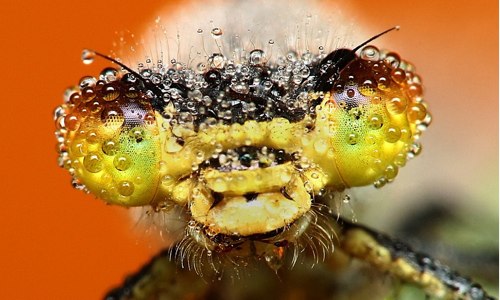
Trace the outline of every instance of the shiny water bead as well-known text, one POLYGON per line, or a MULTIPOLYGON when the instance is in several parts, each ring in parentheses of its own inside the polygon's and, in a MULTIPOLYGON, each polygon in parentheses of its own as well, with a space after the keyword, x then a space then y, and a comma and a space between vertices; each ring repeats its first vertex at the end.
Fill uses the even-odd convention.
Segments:
POLYGON ((218 37, 222 36, 223 32, 221 28, 216 27, 211 30, 212 37, 213 36, 215 38, 220 38, 218 37))
POLYGON ((119 149, 119 144, 116 142, 112 140, 105 140, 102 145, 102 149, 103 153, 109 156, 113 156, 116 155, 119 149))
POLYGON ((385 178, 389 179, 387 180, 392 180, 397 176, 398 172, 398 167, 397 167, 394 165, 388 165, 385 170, 384 173, 385 178))
POLYGON ((390 52, 386 54, 383 60, 393 68, 397 68, 399 65, 401 61, 401 60, 400 56, 396 53, 392 52, 390 52))
POLYGON ((357 134, 355 133, 350 133, 347 137, 347 143, 350 145, 356 145, 358 142, 358 138, 359 138, 357 134))
POLYGON ((254 49, 256 50, 252 50, 249 55, 249 63, 252 65, 257 65, 261 64, 265 62, 265 53, 264 51, 259 49, 254 49))
POLYGON ((78 104, 81 100, 81 94, 79 92, 75 92, 71 94, 69 98, 69 103, 74 104, 78 104))
POLYGON ((361 50, 360 57, 363 59, 371 61, 378 61, 380 57, 380 53, 378 48, 374 46, 370 45, 366 46, 361 50))
POLYGON ((87 144, 83 141, 76 141, 71 144, 71 155, 77 157, 81 157, 87 154, 87 148, 88 150, 87 144))
POLYGON ((82 52, 81 57, 82 62, 87 65, 93 63, 94 60, 96 56, 96 53, 93 51, 88 49, 84 49, 82 52))
POLYGON ((99 76, 99 80, 103 81, 104 83, 108 83, 116 81, 120 72, 114 68, 109 67, 102 70, 99 76))
POLYGON ((89 86, 84 88, 83 88, 81 92, 82 97, 82 101, 84 102, 88 102, 92 100, 96 97, 96 93, 93 87, 89 86))
POLYGON ((385 140, 390 143, 394 143, 398 141, 401 137, 401 131, 399 127, 393 125, 389 125, 386 130, 385 133, 385 140))
POLYGON ((130 168, 132 161, 128 155, 124 154, 119 154, 114 157, 113 163, 116 169, 120 171, 124 171, 130 168))
POLYGON ((124 114, 122 110, 118 107, 109 106, 101 110, 101 121, 108 126, 111 126, 115 128, 122 126, 125 121, 124 114))
POLYGON ((95 173, 101 172, 103 168, 102 159, 101 155, 97 153, 93 152, 86 155, 83 160, 83 165, 88 172, 95 173))
POLYGON ((118 98, 120 94, 120 91, 116 84, 107 84, 103 86, 102 90, 103 96, 102 98, 106 101, 112 101, 118 98))
POLYGON ((79 125, 80 121, 78 116, 74 114, 69 114, 64 117, 64 122, 65 128, 66 128, 71 131, 73 131, 77 130, 79 125))
POLYGON ((414 83, 409 86, 408 91, 411 97, 417 97, 422 95, 422 88, 420 84, 414 83))
POLYGON ((399 84, 403 83, 406 79, 406 74, 404 70, 400 68, 396 68, 391 71, 391 77, 395 82, 399 84))
POLYGON ((377 114, 373 114, 375 115, 370 115, 368 118, 368 124, 370 129, 372 130, 376 130, 380 129, 383 125, 383 117, 377 114))
POLYGON ((130 196, 133 194, 135 189, 135 185, 130 181, 127 181, 126 180, 118 182, 117 186, 117 190, 120 195, 125 196, 130 196))
POLYGON ((408 115, 410 121, 412 122, 423 121, 426 117, 427 115, 427 111, 424 105, 420 103, 414 103, 410 106, 409 110, 408 115))
POLYGON ((402 97, 394 97, 390 99, 390 100, 386 102, 386 106, 388 110, 391 114, 397 115, 402 113, 406 111, 407 106, 407 102, 406 98, 402 97))
POLYGON ((140 127, 135 127, 130 130, 128 135, 131 140, 136 142, 138 143, 142 141, 143 141, 146 136, 144 129, 140 127))

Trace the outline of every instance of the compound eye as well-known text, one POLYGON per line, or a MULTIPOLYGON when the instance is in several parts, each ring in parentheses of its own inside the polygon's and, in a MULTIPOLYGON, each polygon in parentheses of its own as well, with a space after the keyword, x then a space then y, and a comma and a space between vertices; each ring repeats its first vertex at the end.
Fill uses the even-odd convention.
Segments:
POLYGON ((405 165, 407 159, 418 148, 416 142, 421 132, 431 121, 422 97, 422 89, 418 75, 414 74, 414 67, 408 63, 401 60, 397 54, 393 53, 382 52, 372 46, 367 46, 361 50, 361 56, 355 59, 342 69, 330 92, 329 99, 326 104, 335 128, 332 141, 336 156, 336 162, 340 175, 348 186, 361 186, 372 183, 379 186, 394 179, 398 172, 398 168, 405 165))
POLYGON ((138 206, 150 203, 154 197, 159 174, 160 148, 159 130, 155 113, 150 100, 146 98, 141 81, 132 79, 129 73, 122 77, 116 70, 107 68, 101 74, 101 81, 91 77, 86 77, 81 80, 79 89, 75 89, 66 103, 56 109, 56 123, 59 142, 60 164, 69 170, 72 175, 76 186, 88 191, 107 202, 127 206, 138 206))

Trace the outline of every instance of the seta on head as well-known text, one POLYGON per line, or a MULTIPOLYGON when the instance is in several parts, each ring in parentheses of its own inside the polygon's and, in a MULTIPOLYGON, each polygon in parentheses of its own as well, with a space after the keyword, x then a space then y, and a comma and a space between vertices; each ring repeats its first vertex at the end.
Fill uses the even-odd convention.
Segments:
POLYGON ((207 245, 218 245, 212 237, 220 235, 246 237, 278 231, 302 220, 316 203, 326 204, 330 195, 351 187, 373 184, 378 187, 392 181, 406 161, 420 152, 419 137, 431 120, 423 99, 421 81, 413 66, 394 52, 380 51, 375 46, 365 46, 374 39, 396 28, 392 28, 372 38, 353 49, 337 49, 327 55, 310 53, 302 56, 291 55, 275 61, 266 61, 264 51, 255 48, 237 62, 222 53, 210 57, 202 71, 185 65, 165 66, 162 62, 145 64, 136 70, 97 52, 87 52, 84 57, 90 61, 95 54, 120 65, 121 70, 106 68, 98 78, 84 77, 55 113, 61 166, 69 170, 76 186, 109 203, 128 207, 141 206, 163 207, 168 203, 184 207, 187 219, 197 224, 203 235, 194 237, 207 245))

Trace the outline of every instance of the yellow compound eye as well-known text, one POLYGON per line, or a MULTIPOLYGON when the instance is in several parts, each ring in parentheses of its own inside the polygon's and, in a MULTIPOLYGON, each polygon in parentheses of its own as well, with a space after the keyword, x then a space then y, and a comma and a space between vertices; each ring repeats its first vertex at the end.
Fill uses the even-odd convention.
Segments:
POLYGON ((136 206, 149 204, 154 197, 159 178, 160 145, 159 132, 155 114, 150 101, 141 91, 141 81, 133 79, 133 74, 128 74, 121 79, 115 69, 105 69, 101 75, 102 81, 86 76, 80 83, 80 88, 69 97, 69 101, 56 110, 58 130, 56 133, 60 139, 60 154, 61 162, 73 175, 76 184, 109 203, 125 206, 136 206))
POLYGON ((376 47, 368 46, 361 51, 361 57, 355 59, 343 69, 329 94, 322 103, 320 112, 329 123, 332 131, 331 138, 332 146, 335 153, 335 164, 341 178, 347 186, 362 186, 373 183, 377 186, 381 186, 394 179, 398 172, 398 168, 405 165, 408 154, 418 148, 418 144, 414 144, 420 133, 431 121, 422 98, 422 90, 419 77, 413 73, 413 67, 400 59, 396 53, 381 53, 376 47))

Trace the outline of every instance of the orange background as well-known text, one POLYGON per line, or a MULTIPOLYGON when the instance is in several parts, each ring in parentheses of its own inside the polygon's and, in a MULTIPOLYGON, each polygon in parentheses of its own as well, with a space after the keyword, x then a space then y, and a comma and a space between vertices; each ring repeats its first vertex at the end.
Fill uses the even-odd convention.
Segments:
MULTIPOLYGON (((76 84, 83 75, 95 75, 107 63, 101 60, 90 66, 84 66, 80 60, 81 49, 90 47, 106 53, 111 48, 117 32, 128 29, 139 34, 144 26, 152 23, 164 1, 129 1, 108 0, 104 1, 90 0, 75 2, 55 0, 42 4, 32 0, 11 2, 2 6, 0 31, 2 39, 1 109, 0 192, 2 204, 0 214, 0 258, 1 280, 0 299, 94 299, 102 297, 105 291, 122 281, 123 275, 135 270, 155 252, 152 245, 139 240, 131 234, 132 226, 122 209, 106 206, 92 197, 71 189, 69 175, 57 166, 52 111, 62 100, 62 93, 67 86, 76 84)), ((424 138, 425 155, 410 164, 416 166, 404 172, 401 186, 406 181, 413 184, 412 174, 419 174, 418 182, 436 189, 448 188, 469 195, 482 195, 475 203, 494 208, 493 214, 498 217, 498 3, 494 1, 371 1, 343 1, 353 4, 350 13, 359 25, 374 34, 394 25, 401 25, 402 31, 385 36, 380 43, 394 46, 396 51, 415 63, 426 84, 427 98, 436 120, 424 138)))

